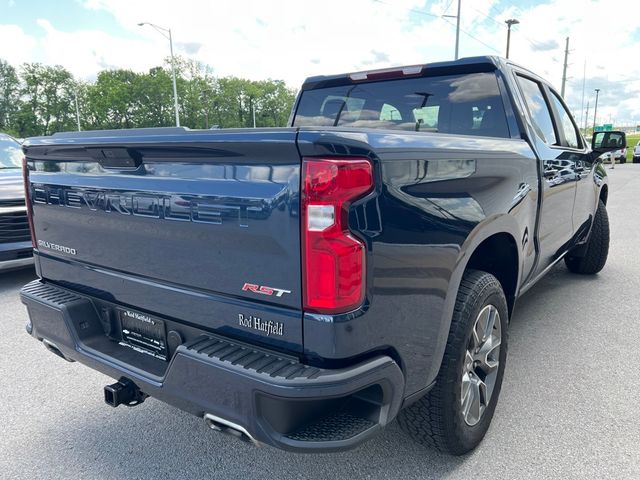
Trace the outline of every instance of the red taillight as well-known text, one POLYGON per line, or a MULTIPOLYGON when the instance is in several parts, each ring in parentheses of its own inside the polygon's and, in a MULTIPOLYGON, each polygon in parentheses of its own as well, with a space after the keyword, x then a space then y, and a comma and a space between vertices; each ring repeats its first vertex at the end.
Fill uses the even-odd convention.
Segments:
POLYGON ((365 158, 331 158, 327 159, 305 158, 303 162, 302 206, 303 263, 303 301, 305 310, 321 313, 336 313, 345 312, 355 308, 364 301, 365 249, 363 242, 352 235, 348 228, 348 210, 351 203, 371 191, 373 187, 372 164, 365 158))
POLYGON ((23 157, 22 166, 23 178, 25 193, 25 201, 27 212, 28 221, 29 225, 33 248, 36 249, 36 241, 34 225, 33 220, 33 211, 32 207, 30 191, 29 172, 26 157, 23 157))

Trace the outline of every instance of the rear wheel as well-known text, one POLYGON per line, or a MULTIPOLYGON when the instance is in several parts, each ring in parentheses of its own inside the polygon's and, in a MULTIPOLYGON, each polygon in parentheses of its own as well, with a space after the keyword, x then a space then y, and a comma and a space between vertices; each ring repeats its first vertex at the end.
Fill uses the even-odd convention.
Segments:
POLYGON ((588 275, 597 273, 601 271, 605 265, 607 260, 609 247, 609 237, 610 237, 608 216, 606 206, 602 200, 600 200, 594 219, 592 228, 589 239, 586 246, 586 250, 584 256, 574 256, 569 253, 565 258, 565 263, 570 271, 575 273, 588 275))
POLYGON ((472 270, 465 273, 458 293, 447 344, 440 371, 433 389, 424 397, 400 412, 398 419, 401 426, 415 441, 450 454, 461 455, 476 447, 480 443, 487 431, 494 413, 500 390, 506 361, 508 312, 506 300, 500 282, 490 273, 472 270))

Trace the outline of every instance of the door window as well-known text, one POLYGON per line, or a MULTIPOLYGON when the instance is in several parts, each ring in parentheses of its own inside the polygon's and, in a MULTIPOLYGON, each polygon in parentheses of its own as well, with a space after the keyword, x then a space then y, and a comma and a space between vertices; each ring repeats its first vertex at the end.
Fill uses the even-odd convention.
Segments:
POLYGON ((557 144, 557 140, 551 114, 539 84, 536 82, 527 78, 519 76, 518 80, 526 101, 534 128, 538 136, 549 145, 557 144))
POLYGON ((572 148, 581 148, 578 131, 573 121, 571 116, 558 96, 555 92, 552 92, 552 100, 559 116, 559 122, 564 134, 565 146, 572 148))

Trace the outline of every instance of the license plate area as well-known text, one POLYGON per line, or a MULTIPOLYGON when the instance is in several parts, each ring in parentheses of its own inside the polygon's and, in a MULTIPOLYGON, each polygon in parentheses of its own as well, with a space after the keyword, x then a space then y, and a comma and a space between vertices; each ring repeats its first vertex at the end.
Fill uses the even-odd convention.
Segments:
POLYGON ((117 308, 117 313, 120 321, 121 337, 120 345, 129 347, 138 352, 166 361, 168 357, 168 352, 166 340, 166 329, 164 321, 155 317, 139 312, 133 310, 117 308))

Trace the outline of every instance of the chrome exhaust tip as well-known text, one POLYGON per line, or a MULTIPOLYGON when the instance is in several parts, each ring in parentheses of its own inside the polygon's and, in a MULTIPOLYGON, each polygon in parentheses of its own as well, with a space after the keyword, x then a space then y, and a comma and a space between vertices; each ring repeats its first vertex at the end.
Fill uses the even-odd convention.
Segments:
POLYGON ((260 446, 260 444, 244 427, 212 414, 208 413, 204 415, 204 420, 208 427, 213 430, 232 435, 244 441, 252 444, 256 446, 260 446))

